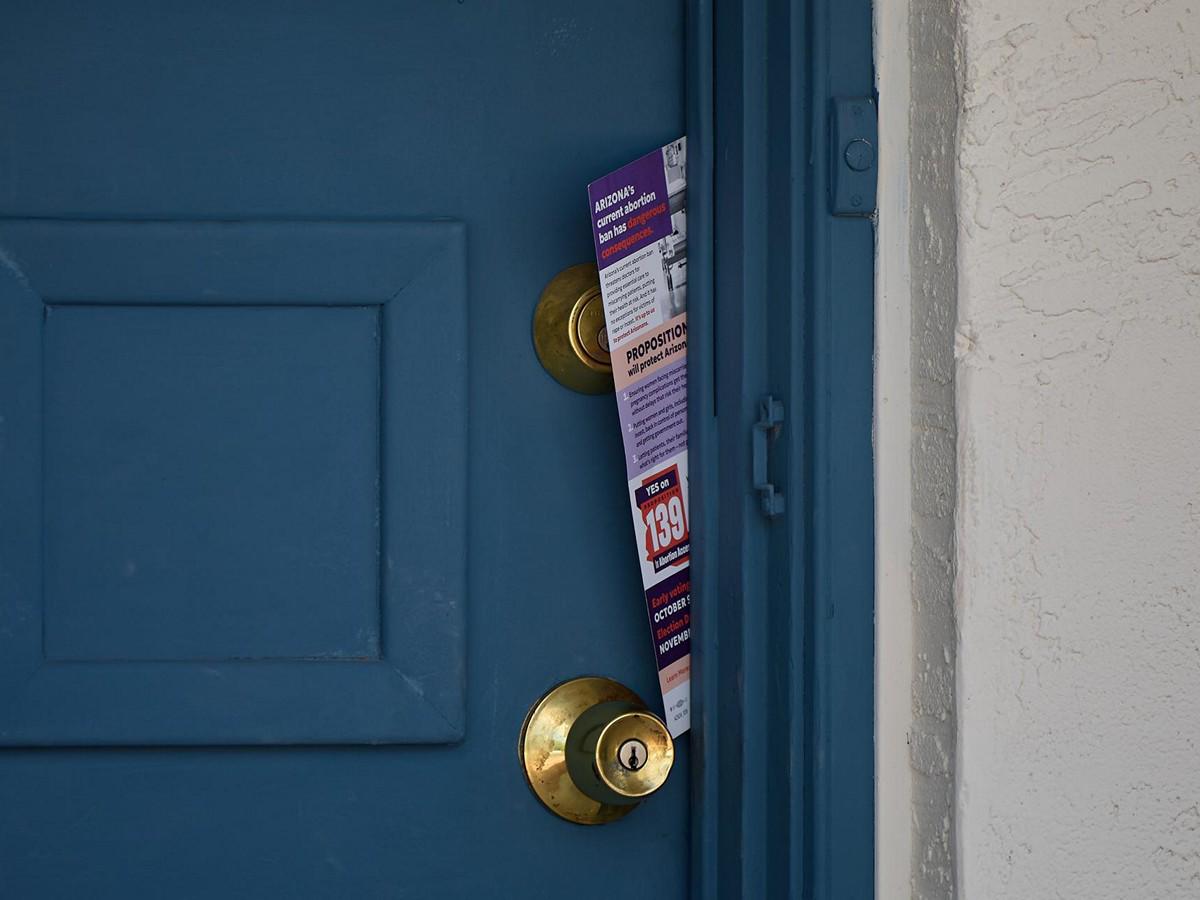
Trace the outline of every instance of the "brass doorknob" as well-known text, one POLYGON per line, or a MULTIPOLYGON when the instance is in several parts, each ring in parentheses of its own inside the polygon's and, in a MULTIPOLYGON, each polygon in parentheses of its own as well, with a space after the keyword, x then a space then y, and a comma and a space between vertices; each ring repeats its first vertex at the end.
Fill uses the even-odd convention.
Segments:
POLYGON ((534 314, 532 331, 535 350, 543 366, 560 384, 579 392, 593 394, 612 392, 614 388, 603 302, 597 267, 593 262, 568 267, 557 274, 543 290, 534 314))
POLYGON ((564 819, 583 824, 602 824, 622 817, 665 783, 674 762, 674 743, 663 721, 647 710, 640 698, 624 686, 607 678, 588 676, 565 681, 542 696, 529 711, 522 728, 519 751, 524 774, 535 795, 547 808, 564 819))

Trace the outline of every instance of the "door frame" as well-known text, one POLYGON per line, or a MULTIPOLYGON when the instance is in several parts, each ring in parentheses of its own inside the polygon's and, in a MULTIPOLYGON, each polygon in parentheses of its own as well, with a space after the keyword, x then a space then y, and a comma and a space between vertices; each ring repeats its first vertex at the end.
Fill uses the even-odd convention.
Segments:
POLYGON ((874 897, 874 497, 872 440, 874 317, 874 216, 831 214, 831 108, 834 98, 874 98, 871 0, 688 0, 687 125, 689 144, 689 433, 694 589, 692 896, 696 900, 741 897, 874 897), (769 396, 782 402, 784 418, 769 445, 768 477, 785 496, 786 510, 775 518, 764 516, 751 474, 752 444, 761 401, 769 396))

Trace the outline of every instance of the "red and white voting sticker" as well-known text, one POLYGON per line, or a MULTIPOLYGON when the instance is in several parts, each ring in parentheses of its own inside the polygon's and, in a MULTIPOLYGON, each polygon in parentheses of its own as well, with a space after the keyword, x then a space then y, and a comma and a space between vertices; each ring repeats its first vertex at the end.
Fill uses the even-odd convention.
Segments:
POLYGON ((635 500, 645 526, 644 537, 645 558, 656 574, 669 566, 682 566, 690 557, 690 542, 684 496, 678 466, 673 465, 644 479, 635 492, 635 500))

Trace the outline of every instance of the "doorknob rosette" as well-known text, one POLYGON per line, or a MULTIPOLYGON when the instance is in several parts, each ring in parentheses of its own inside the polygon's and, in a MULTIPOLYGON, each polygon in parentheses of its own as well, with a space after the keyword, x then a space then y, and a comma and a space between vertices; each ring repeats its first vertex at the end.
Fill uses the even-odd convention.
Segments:
POLYGON ((663 721, 648 711, 640 698, 626 687, 605 677, 585 676, 562 683, 545 694, 533 705, 524 722, 518 749, 524 774, 536 797, 557 816, 581 824, 603 824, 621 818, 665 783, 674 761, 674 743, 663 721))

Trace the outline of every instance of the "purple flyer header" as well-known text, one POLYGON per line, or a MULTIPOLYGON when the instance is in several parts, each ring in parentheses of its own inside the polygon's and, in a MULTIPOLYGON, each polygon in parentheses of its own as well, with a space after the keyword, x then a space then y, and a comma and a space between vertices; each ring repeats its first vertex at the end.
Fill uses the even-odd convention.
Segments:
POLYGON ((656 149, 622 168, 589 184, 588 191, 597 261, 600 269, 606 268, 645 246, 673 233, 662 149, 656 149))

